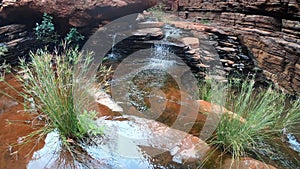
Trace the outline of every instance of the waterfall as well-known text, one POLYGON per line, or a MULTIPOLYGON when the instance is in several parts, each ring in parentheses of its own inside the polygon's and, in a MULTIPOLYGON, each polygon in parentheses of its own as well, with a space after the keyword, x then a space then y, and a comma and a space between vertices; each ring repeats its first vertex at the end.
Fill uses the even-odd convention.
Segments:
POLYGON ((174 58, 174 54, 171 50, 170 48, 165 45, 159 44, 155 44, 152 50, 149 63, 149 68, 153 68, 160 69, 164 70, 175 64, 176 61, 171 58, 174 58))
POLYGON ((115 46, 115 42, 117 35, 117 33, 115 33, 112 37, 113 42, 112 45, 112 53, 116 52, 115 51, 115 47, 113 46, 115 46))
POLYGON ((119 56, 118 52, 117 52, 115 47, 116 43, 117 33, 115 33, 112 37, 112 41, 111 52, 109 55, 108 53, 108 57, 111 59, 115 59, 119 58, 119 56))

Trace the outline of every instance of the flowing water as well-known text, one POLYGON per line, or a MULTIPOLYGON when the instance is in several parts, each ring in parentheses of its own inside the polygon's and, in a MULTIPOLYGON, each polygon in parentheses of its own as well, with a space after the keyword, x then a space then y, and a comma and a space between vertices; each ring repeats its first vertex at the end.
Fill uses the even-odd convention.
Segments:
POLYGON ((108 58, 111 59, 118 59, 120 57, 117 51, 116 50, 116 46, 115 48, 116 43, 116 39, 118 35, 117 33, 116 33, 112 35, 112 42, 111 51, 108 55, 108 58))
MULTIPOLYGON (((14 100, 0 94, 0 125, 1 129, 0 140, 0 169, 23 168, 37 169, 44 168, 88 168, 119 169, 190 168, 197 168, 209 148, 207 144, 199 139, 201 130, 205 123, 207 116, 198 112, 197 91, 193 84, 187 84, 193 82, 193 77, 189 76, 185 63, 179 58, 175 56, 171 48, 164 43, 156 43, 151 49, 126 58, 116 66, 115 74, 111 83, 111 91, 113 99, 123 108, 123 112, 113 112, 106 106, 98 105, 101 113, 97 122, 105 127, 105 134, 101 137, 95 137, 93 144, 84 144, 79 150, 75 159, 61 147, 58 131, 54 131, 48 134, 46 138, 38 143, 34 142, 28 144, 20 149, 16 147, 12 148, 11 144, 22 141, 22 137, 37 129, 41 126, 39 120, 33 120, 37 115, 30 113, 24 113, 22 104, 23 100, 12 90, 4 84, 0 83, 0 89, 18 99, 14 100)), ((275 161, 287 161, 287 166, 297 167, 297 162, 289 165, 289 161, 295 161, 299 159, 295 151, 299 151, 299 143, 293 135, 287 134, 287 138, 290 148, 283 150, 284 154, 273 154, 272 161, 266 161, 275 165, 279 168, 285 168, 275 161)), ((163 42, 171 38, 183 35, 181 31, 167 26, 167 35, 163 42)), ((10 74, 6 80, 19 91, 22 87, 10 74)), ((217 152, 214 160, 208 162, 208 169, 219 167, 217 160, 219 154, 217 152)), ((112 45, 112 52, 109 54, 113 60, 118 55, 116 49, 112 45)), ((271 152, 261 152, 268 156, 271 152)), ((118 36, 116 34, 112 36, 113 40, 118 36)))
MULTIPOLYGON (((172 51, 163 45, 157 44, 151 50, 151 55, 139 60, 139 63, 127 62, 122 66, 129 66, 141 64, 137 70, 123 76, 112 82, 112 86, 119 84, 130 85, 129 89, 122 99, 128 101, 120 103, 121 106, 131 105, 121 113, 111 111, 105 106, 99 105, 101 113, 99 120, 99 125, 104 125, 106 128, 104 137, 94 138, 95 144, 85 144, 79 151, 78 156, 74 160, 70 155, 61 145, 58 132, 54 131, 50 133, 35 146, 35 142, 28 144, 22 149, 15 147, 11 150, 9 145, 21 140, 19 136, 25 136, 40 127, 37 123, 31 120, 37 115, 22 112, 22 99, 18 97, 20 104, 2 95, 1 96, 1 112, 0 117, 2 130, 0 135, 1 151, 1 158, 0 169, 13 168, 28 168, 32 169, 49 168, 84 168, 88 167, 93 168, 132 169, 137 168, 147 169, 156 168, 195 168, 200 165, 200 161, 209 147, 199 139, 182 131, 170 128, 177 120, 179 116, 182 121, 176 123, 177 127, 194 121, 190 118, 195 111, 193 108, 192 98, 185 97, 180 91, 175 79, 167 71, 172 69, 176 65, 182 66, 182 63, 177 62, 172 56, 172 51), (181 109, 185 109, 185 114, 179 114, 181 109), (167 125, 154 121, 155 120, 168 124, 167 125)), ((11 76, 6 78, 10 84, 18 90, 21 90, 21 85, 11 76)), ((10 89, 3 84, 1 88, 15 98, 17 93, 12 93, 10 89)), ((186 125, 190 129, 193 125, 186 125)), ((199 116, 202 121, 206 120, 204 115, 202 120, 199 116)))
MULTIPOLYGON (((1 126, 1 158, 0 169, 21 168, 37 169, 44 168, 84 168, 123 169, 129 169, 180 168, 195 168, 200 165, 198 160, 185 163, 184 154, 188 152, 188 156, 196 159, 200 159, 206 151, 193 147, 198 143, 197 138, 178 130, 172 129, 161 123, 134 116, 121 116, 121 114, 110 110, 106 106, 98 105, 102 114, 98 121, 100 126, 105 125, 105 136, 93 139, 96 144, 85 144, 79 151, 75 160, 61 145, 58 132, 54 131, 48 134, 47 137, 36 145, 36 141, 28 144, 21 149, 17 147, 10 149, 9 144, 16 143, 20 138, 39 128, 38 124, 33 122, 34 114, 25 114, 21 113, 23 106, 1 96, 3 100, 8 104, 2 105, 2 113, 0 114, 1 126), (184 145, 184 152, 181 150, 184 145), (34 123, 38 127, 33 127, 34 123), (181 141, 184 137, 184 142, 181 141)), ((10 84, 19 89, 20 84, 16 83, 15 78, 7 77, 10 84)), ((207 149, 207 145, 203 142, 199 142, 203 144, 204 149, 207 149)), ((17 96, 14 92, 9 94, 13 96, 17 96)), ((169 111, 175 111, 168 106, 169 111)), ((176 104, 175 109, 179 106, 176 104)))
POLYGON ((287 133, 287 137, 289 145, 293 150, 299 153, 300 153, 300 144, 298 140, 294 135, 289 133, 288 135, 287 133))

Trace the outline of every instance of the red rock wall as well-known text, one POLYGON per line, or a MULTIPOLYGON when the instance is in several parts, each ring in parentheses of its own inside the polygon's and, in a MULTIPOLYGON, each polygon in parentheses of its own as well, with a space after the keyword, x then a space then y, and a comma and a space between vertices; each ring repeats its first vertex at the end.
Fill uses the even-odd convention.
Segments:
POLYGON ((27 56, 30 50, 43 47, 44 45, 37 41, 35 35, 34 37, 33 29, 36 23, 41 21, 44 11, 54 18, 55 29, 60 35, 64 35, 68 32, 70 27, 77 27, 80 33, 86 36, 88 36, 93 33, 94 29, 105 23, 126 15, 140 12, 156 4, 156 0, 101 0, 103 1, 95 0, 16 0, 0 0, 0 45, 5 45, 8 49, 8 51, 4 57, 0 57, 0 65, 5 59, 8 63, 15 64, 19 62, 18 57, 22 57, 27 56))
POLYGON ((101 0, 103 1, 95 0, 86 0, 82 1, 76 0, 17 0, 3 0, 0 6, 0 17, 3 23, 0 22, 0 25, 8 21, 13 22, 19 21, 23 18, 29 20, 27 21, 33 20, 38 17, 36 14, 45 12, 57 18, 61 18, 65 20, 70 26, 79 27, 87 26, 94 22, 101 20, 110 20, 126 15, 142 11, 156 4, 156 0, 101 0))
POLYGON ((168 8, 177 11, 179 16, 183 17, 185 11, 189 11, 189 20, 199 22, 202 20, 207 20, 226 32, 238 36, 241 42, 251 51, 258 66, 264 70, 264 75, 275 83, 292 93, 300 93, 300 8, 300 2, 297 0, 216 0, 175 0, 166 2, 168 8))

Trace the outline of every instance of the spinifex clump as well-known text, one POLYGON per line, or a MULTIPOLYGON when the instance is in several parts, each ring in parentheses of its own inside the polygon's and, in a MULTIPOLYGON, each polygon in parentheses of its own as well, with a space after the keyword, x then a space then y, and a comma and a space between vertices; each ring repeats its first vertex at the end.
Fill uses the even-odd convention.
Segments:
POLYGON ((91 62, 91 56, 82 57, 84 56, 75 49, 70 49, 60 55, 47 52, 40 50, 35 53, 31 53, 31 63, 26 63, 25 61, 21 61, 21 68, 26 74, 20 78, 24 86, 24 90, 26 94, 22 94, 26 100, 29 97, 33 98, 36 110, 46 116, 47 122, 46 128, 56 129, 60 134, 62 141, 80 141, 92 135, 101 134, 102 129, 98 127, 93 119, 94 119, 97 113, 94 111, 89 111, 91 107, 90 102, 92 98, 90 90, 94 88, 93 80, 85 81, 85 79, 76 75, 83 75, 88 72, 88 67, 91 62), (75 66, 77 71, 75 74, 75 66))
POLYGON ((270 87, 266 89, 255 88, 253 80, 243 82, 240 86, 236 86, 236 82, 228 84, 222 91, 217 91, 227 93, 226 98, 223 102, 227 109, 235 113, 239 116, 245 119, 245 121, 241 121, 226 114, 223 115, 214 134, 210 140, 210 145, 218 148, 222 150, 226 153, 231 153, 233 160, 238 160, 242 157, 250 154, 254 154, 259 158, 259 151, 261 148, 262 143, 270 144, 271 143, 282 138, 282 131, 285 130, 292 131, 290 130, 300 122, 300 99, 293 101, 290 106, 286 106, 286 102, 287 94, 275 90, 270 87))

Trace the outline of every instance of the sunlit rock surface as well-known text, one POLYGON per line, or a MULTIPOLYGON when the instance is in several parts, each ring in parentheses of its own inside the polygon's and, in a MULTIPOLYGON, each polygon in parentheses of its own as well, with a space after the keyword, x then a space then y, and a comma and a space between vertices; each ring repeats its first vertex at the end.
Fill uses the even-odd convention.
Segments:
POLYGON ((49 133, 45 141, 45 146, 40 150, 34 153, 33 158, 29 163, 27 167, 29 168, 50 167, 65 168, 63 167, 75 165, 78 169, 84 165, 93 168, 102 168, 125 169, 139 168, 143 169, 160 168, 168 168, 172 167, 179 168, 187 166, 194 168, 198 167, 200 164, 200 160, 204 158, 205 155, 210 148, 205 142, 198 138, 181 131, 173 129, 163 124, 153 120, 149 120, 133 116, 124 116, 110 120, 105 120, 105 117, 98 119, 99 126, 105 126, 105 135, 100 138, 95 138, 96 145, 91 146, 87 145, 83 146, 82 152, 78 155, 81 160, 72 160, 61 150, 59 136, 57 132, 49 133))

